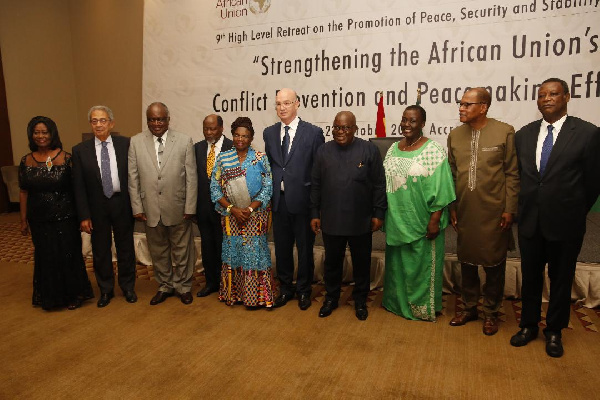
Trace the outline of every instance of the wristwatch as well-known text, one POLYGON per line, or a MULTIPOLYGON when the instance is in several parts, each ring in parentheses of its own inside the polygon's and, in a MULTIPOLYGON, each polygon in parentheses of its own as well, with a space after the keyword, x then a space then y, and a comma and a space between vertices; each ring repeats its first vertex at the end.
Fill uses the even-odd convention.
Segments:
POLYGON ((226 208, 226 212, 229 214, 230 214, 232 207, 233 209, 233 204, 231 204, 226 208))
POLYGON ((254 210, 252 207, 249 206, 247 207, 251 214, 254 210))

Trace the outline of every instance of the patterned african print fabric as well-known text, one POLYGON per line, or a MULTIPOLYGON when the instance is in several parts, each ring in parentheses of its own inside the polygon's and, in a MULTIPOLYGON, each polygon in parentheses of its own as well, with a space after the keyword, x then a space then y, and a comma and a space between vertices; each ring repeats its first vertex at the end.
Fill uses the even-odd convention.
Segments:
POLYGON ((429 139, 422 147, 413 151, 399 151, 397 143, 393 144, 388 151, 384 161, 388 207, 386 214, 384 229, 386 233, 386 263, 384 289, 382 304, 385 308, 408 319, 415 319, 435 321, 436 311, 440 311, 442 306, 442 275, 443 271, 445 230, 449 220, 446 206, 455 199, 452 177, 443 146, 429 139), (443 209, 440 221, 440 233, 435 240, 426 239, 427 227, 432 213, 443 209))
POLYGON ((273 296, 271 280, 271 258, 267 240, 267 234, 270 223, 270 201, 272 193, 272 175, 266 155, 250 148, 244 162, 240 165, 236 149, 220 153, 216 159, 211 182, 211 197, 216 204, 215 208, 222 216, 223 235, 221 283, 219 293, 219 299, 229 305, 241 303, 247 306, 262 306, 271 307, 273 303, 273 296), (245 177, 251 201, 260 201, 261 205, 251 215, 250 219, 244 224, 239 224, 217 201, 224 196, 228 199, 226 189, 229 181, 238 178, 240 175, 245 177))

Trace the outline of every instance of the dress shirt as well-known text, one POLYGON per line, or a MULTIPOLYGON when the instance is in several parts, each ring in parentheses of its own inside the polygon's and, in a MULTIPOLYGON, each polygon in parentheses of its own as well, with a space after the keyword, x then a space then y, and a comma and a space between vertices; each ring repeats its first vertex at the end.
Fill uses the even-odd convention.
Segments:
MULTIPOLYGON (((224 137, 222 134, 219 139, 215 142, 215 146, 214 150, 215 154, 215 159, 219 154, 221 150, 224 141, 224 137)), ((207 150, 206 154, 208 158, 208 156, 210 152, 212 143, 208 141, 207 142, 207 150)))
MULTIPOLYGON (((290 152, 300 119, 297 115, 294 120, 291 121, 289 125, 285 125, 282 121, 280 132, 280 145, 283 146, 283 141, 285 134, 285 127, 288 126, 291 128, 288 131, 289 139, 288 156, 290 152)), ((284 180, 281 183, 281 191, 284 191, 284 180)))
MULTIPOLYGON (((120 192, 120 183, 119 179, 118 168, 116 158, 116 154, 112 140, 112 136, 108 135, 110 136, 106 139, 108 152, 110 160, 110 164, 112 183, 114 193, 120 192)), ((101 176, 102 176, 101 157, 102 143, 103 142, 96 137, 95 140, 95 149, 97 161, 101 176)))
POLYGON ((540 127, 540 131, 538 135, 538 138, 536 150, 536 163, 539 172, 543 143, 548 133, 548 126, 551 125, 553 126, 553 145, 555 144, 559 133, 567 117, 567 114, 561 118, 555 122, 551 124, 546 121, 542 119, 542 122, 540 127))
MULTIPOLYGON (((158 137, 157 137, 153 135, 154 144, 157 161, 158 162, 160 166, 160 163, 158 159, 158 150, 159 146, 158 137)), ((164 155, 164 149, 166 149, 166 145, 168 134, 168 130, 161 136, 163 147, 163 157, 164 155)))

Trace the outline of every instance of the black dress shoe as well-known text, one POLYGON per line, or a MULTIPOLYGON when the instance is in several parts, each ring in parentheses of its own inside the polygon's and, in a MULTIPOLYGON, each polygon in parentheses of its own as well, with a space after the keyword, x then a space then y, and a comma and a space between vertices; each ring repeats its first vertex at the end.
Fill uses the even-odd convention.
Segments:
POLYGON ((301 294, 298 300, 298 305, 301 310, 307 310, 311 305, 311 295, 309 294, 301 294))
POLYGON ((525 327, 521 329, 521 330, 511 337, 510 344, 515 347, 519 347, 524 346, 537 337, 539 329, 536 325, 536 327, 525 327))
POLYGON ((137 302, 138 299, 136 293, 132 290, 130 291, 125 291, 124 295, 127 302, 129 303, 133 303, 137 302))
POLYGON ((188 292, 180 294, 180 299, 183 304, 188 305, 192 303, 193 301, 193 297, 191 292, 188 292))
POLYGON ((109 292, 107 293, 102 293, 97 303, 97 307, 100 308, 102 308, 106 306, 110 303, 110 301, 114 296, 114 292, 109 292))
POLYGON ((218 291, 218 288, 214 288, 209 286, 206 286, 197 292, 197 297, 204 297, 208 296, 213 293, 218 291))
POLYGON ((556 333, 546 333, 546 353, 551 357, 557 358, 562 356, 564 352, 563 346, 562 345, 561 338, 560 334, 556 333))
POLYGON ((280 294, 275 300, 273 306, 273 308, 276 308, 281 307, 287 304, 287 302, 291 300, 294 296, 293 294, 280 294))
POLYGON ((365 302, 357 302, 359 303, 355 303, 355 314, 358 319, 362 321, 366 320, 368 316, 368 311, 367 306, 365 302))
POLYGON ((174 293, 170 293, 162 291, 158 291, 156 295, 151 299, 150 304, 151 305, 156 305, 165 301, 168 297, 172 297, 174 293))
POLYGON ((322 307, 320 309, 319 313, 319 317, 323 318, 328 316, 331 315, 332 311, 338 307, 338 303, 333 301, 334 300, 326 300, 322 307))

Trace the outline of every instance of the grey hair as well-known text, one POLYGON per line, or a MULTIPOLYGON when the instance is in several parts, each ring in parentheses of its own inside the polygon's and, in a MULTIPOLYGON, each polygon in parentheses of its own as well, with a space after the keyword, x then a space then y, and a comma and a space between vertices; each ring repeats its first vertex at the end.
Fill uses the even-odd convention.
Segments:
POLYGON ((169 116, 170 118, 170 113, 168 108, 165 103, 159 102, 153 102, 147 107, 147 111, 153 106, 158 105, 162 106, 164 108, 168 118, 169 116))
POLYGON ((111 121, 114 120, 114 116, 112 111, 109 107, 102 105, 98 105, 91 107, 88 112, 88 122, 91 122, 91 113, 94 111, 99 110, 103 111, 107 113, 111 121))

